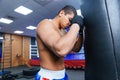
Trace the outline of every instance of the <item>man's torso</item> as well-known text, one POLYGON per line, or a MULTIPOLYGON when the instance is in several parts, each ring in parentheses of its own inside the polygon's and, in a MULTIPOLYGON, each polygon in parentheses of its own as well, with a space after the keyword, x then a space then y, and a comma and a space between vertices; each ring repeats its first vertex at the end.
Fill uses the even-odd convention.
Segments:
MULTIPOLYGON (((37 34, 36 38, 38 46, 38 49, 40 57, 40 63, 41 67, 52 70, 60 70, 64 69, 64 58, 63 57, 59 57, 46 46, 38 35, 37 34)), ((64 31, 58 31, 58 32, 62 37, 64 35, 64 31)))

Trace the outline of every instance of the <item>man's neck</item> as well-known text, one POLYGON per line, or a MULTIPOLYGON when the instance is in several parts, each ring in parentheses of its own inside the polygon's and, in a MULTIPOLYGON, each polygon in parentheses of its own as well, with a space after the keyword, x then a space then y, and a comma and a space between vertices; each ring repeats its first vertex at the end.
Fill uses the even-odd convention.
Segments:
POLYGON ((56 18, 52 19, 52 21, 56 28, 61 29, 59 22, 59 21, 58 17, 54 17, 56 18))

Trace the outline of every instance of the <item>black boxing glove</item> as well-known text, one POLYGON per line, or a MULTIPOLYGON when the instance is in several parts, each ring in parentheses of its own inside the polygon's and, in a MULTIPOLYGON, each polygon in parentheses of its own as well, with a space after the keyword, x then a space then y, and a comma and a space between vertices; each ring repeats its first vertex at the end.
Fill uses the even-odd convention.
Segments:
POLYGON ((79 25, 80 29, 79 33, 82 34, 83 32, 84 23, 83 22, 83 18, 80 16, 77 15, 75 16, 74 17, 71 21, 71 25, 75 23, 77 23, 79 25))

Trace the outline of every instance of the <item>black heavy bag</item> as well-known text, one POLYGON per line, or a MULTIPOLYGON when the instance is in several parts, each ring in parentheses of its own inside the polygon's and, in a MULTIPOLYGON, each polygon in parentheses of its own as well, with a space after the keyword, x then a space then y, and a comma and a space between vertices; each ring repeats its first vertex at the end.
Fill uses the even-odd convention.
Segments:
POLYGON ((81 10, 84 17, 85 27, 86 25, 85 32, 85 44, 84 42, 85 48, 86 65, 85 70, 85 80, 120 80, 120 0, 81 0, 82 5, 81 6, 81 10))

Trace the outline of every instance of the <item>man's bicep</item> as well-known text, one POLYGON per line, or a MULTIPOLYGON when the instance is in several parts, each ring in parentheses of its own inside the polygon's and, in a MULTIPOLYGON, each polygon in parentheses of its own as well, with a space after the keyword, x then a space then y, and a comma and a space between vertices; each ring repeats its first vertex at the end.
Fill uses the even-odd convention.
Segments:
POLYGON ((52 28, 47 28, 49 27, 45 28, 46 27, 42 28, 43 29, 38 32, 41 39, 47 47, 51 48, 52 50, 54 46, 54 45, 60 37, 59 33, 52 28))

